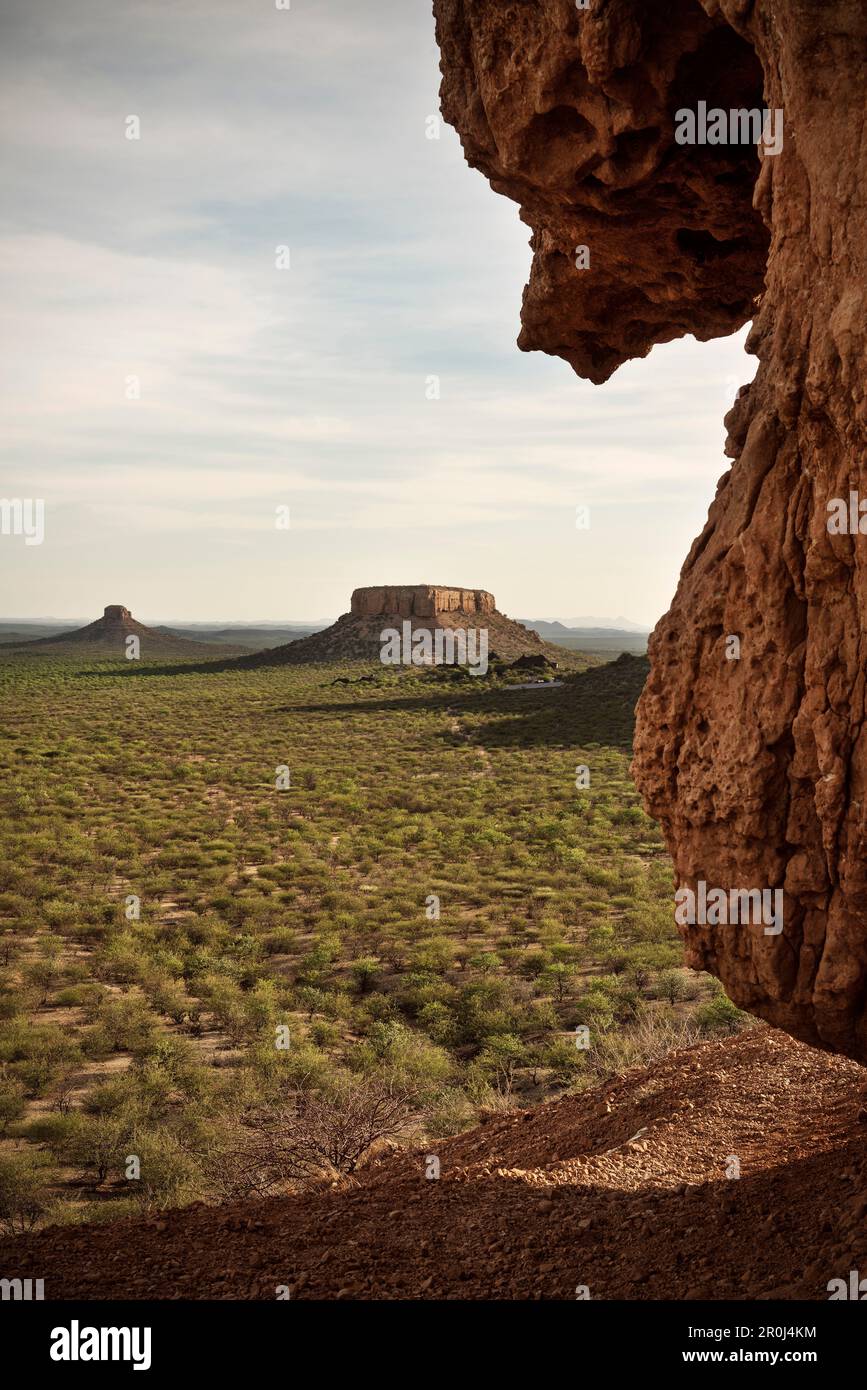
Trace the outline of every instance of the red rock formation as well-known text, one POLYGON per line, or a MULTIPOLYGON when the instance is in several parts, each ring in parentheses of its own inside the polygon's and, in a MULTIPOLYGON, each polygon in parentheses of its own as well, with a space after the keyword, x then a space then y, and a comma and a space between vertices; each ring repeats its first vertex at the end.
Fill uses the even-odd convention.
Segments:
POLYGON ((673 112, 703 98, 718 106, 762 106, 762 70, 753 48, 717 15, 712 18, 693 0, 594 0, 589 12, 578 11, 572 0, 535 0, 504 4, 489 0, 436 0, 437 31, 443 57, 443 115, 459 130, 468 162, 486 172, 494 188, 521 203, 521 218, 532 227, 533 265, 523 304, 520 346, 561 355, 582 375, 601 383, 628 358, 646 354, 652 345, 691 332, 704 339, 733 331, 749 318, 762 284, 769 236, 751 200, 759 162, 753 146, 693 148, 675 144, 673 112), (576 247, 589 248, 590 270, 576 270, 576 247))
POLYGON ((384 629, 400 629, 404 622, 411 622, 414 631, 460 630, 485 632, 490 656, 510 660, 526 654, 548 656, 565 665, 581 665, 583 659, 542 640, 538 633, 497 611, 495 597, 487 591, 428 585, 398 585, 360 588, 353 591, 350 610, 325 630, 248 658, 245 664, 260 666, 264 665, 366 660, 380 661, 384 629))
POLYGON ((351 613, 356 616, 366 617, 377 616, 435 618, 441 614, 453 612, 468 614, 494 613, 496 607, 493 595, 485 591, 441 586, 416 585, 371 587, 356 589, 351 596, 351 613))
POLYGON ((460 131, 469 161, 485 171, 496 190, 516 199, 533 231, 534 263, 524 300, 521 346, 557 353, 593 381, 602 381, 625 360, 685 331, 707 339, 754 318, 748 346, 759 359, 758 373, 728 415, 730 471, 722 478, 704 530, 687 557, 674 603, 650 640, 651 674, 637 713, 635 773, 651 813, 662 822, 681 884, 784 889, 784 931, 768 936, 761 925, 685 927, 689 961, 719 975, 735 1002, 809 1042, 867 1060, 867 751, 863 630, 867 616, 867 537, 827 533, 828 502, 865 492, 865 187, 867 144, 863 141, 867 10, 856 0, 594 0, 585 12, 568 0, 434 0, 443 59, 443 110, 460 131), (778 107, 784 111, 784 148, 760 158, 752 147, 679 146, 674 139, 675 112, 702 101, 724 108, 778 107), (590 247, 590 270, 576 270, 573 247, 590 247))

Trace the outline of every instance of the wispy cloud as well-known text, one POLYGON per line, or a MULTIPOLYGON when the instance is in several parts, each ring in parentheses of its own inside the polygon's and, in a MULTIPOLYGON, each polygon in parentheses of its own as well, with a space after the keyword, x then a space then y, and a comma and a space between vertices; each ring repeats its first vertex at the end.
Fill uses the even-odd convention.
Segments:
POLYGON ((0 575, 17 614, 88 612, 133 591, 148 610, 207 617, 288 616, 342 611, 354 583, 437 578, 492 588, 515 612, 623 611, 652 622, 671 596, 678 568, 724 467, 722 415, 737 386, 753 373, 739 342, 672 344, 625 368, 602 390, 581 382, 559 361, 517 353, 518 308, 530 257, 516 210, 466 167, 454 133, 427 140, 425 118, 437 111, 438 61, 428 9, 396 0, 294 1, 290 12, 234 0, 78 0, 73 8, 14 0, 6 9, 0 68, 0 163, 6 211, 0 224, 0 331, 13 348, 0 388, 5 445, 0 494, 44 496, 49 510, 46 543, 27 552, 0 543, 0 575), (579 502, 594 508, 592 532, 577 536, 572 515, 579 502), (293 531, 274 536, 273 508, 290 504, 293 531), (126 140, 123 123, 133 113, 141 120, 141 139, 126 140), (291 269, 276 268, 275 247, 290 247, 291 269))

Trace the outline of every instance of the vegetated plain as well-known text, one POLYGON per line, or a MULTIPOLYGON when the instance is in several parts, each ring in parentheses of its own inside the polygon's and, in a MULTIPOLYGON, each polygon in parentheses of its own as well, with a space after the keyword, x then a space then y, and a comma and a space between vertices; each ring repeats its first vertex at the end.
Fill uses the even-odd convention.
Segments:
POLYGON ((54 658, 0 661, 2 801, 0 892, 0 1226, 10 1231, 287 1187, 351 1172, 378 1143, 433 1140, 475 1123, 486 1111, 537 1103, 654 1058, 697 1037, 738 1029, 745 1021, 711 978, 685 971, 672 919, 672 870, 657 828, 644 813, 628 772, 633 708, 647 669, 644 658, 627 656, 545 689, 508 689, 502 677, 328 666, 241 670, 54 658), (590 769, 590 787, 575 785, 582 764, 590 769), (581 1026, 589 1028, 589 1048, 577 1046, 581 1026))

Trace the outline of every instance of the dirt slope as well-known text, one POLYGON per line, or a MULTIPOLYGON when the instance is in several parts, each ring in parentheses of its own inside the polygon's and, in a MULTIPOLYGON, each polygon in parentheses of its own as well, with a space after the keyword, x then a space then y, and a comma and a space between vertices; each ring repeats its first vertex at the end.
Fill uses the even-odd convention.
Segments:
POLYGON ((296 1298, 571 1299, 584 1284, 594 1299, 788 1298, 827 1299, 827 1281, 867 1265, 867 1157, 863 1069, 846 1059, 825 1055, 761 1025, 739 1037, 672 1054, 648 1071, 637 1071, 584 1095, 504 1116, 438 1146, 442 1178, 426 1181, 422 1153, 391 1155, 366 1170, 355 1187, 298 1198, 217 1208, 195 1207, 142 1222, 126 1221, 107 1227, 56 1229, 0 1244, 0 1270, 45 1279, 48 1298, 274 1299, 277 1285, 288 1285, 296 1298), (741 1159, 741 1179, 724 1177, 730 1154, 741 1159))
MULTIPOLYGON (((401 631, 401 618, 393 615, 379 616, 374 618, 345 614, 333 625, 323 631, 244 659, 241 664, 252 666, 362 660, 379 663, 382 647, 381 634, 385 627, 401 631)), ((483 625, 469 613, 449 613, 438 617, 428 630, 468 629, 483 626, 488 634, 489 652, 507 660, 529 654, 545 656, 565 666, 579 664, 580 658, 573 652, 542 641, 537 635, 499 613, 486 614, 483 625)), ((425 625, 416 623, 415 632, 425 625)))

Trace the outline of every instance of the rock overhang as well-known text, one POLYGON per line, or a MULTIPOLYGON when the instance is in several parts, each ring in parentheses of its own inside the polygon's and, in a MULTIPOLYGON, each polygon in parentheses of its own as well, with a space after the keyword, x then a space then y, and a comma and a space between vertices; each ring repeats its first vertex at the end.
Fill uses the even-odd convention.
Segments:
POLYGON ((459 129, 468 161, 486 173, 496 191, 515 199, 533 232, 533 267, 524 296, 520 345, 564 357, 580 375, 601 383, 624 361, 683 333, 712 338, 753 320, 747 345, 760 367, 727 416, 729 471, 721 479, 704 528, 685 561, 675 599, 648 644, 651 671, 637 710, 634 773, 648 809, 662 824, 680 886, 784 892, 784 929, 767 935, 761 924, 699 922, 683 926, 689 963, 718 975, 733 1001, 811 1043, 867 1061, 867 682, 864 675, 867 622, 867 535, 830 533, 827 510, 856 491, 867 500, 867 249, 863 192, 867 177, 864 122, 867 12, 861 0, 830 0, 820 7, 797 0, 591 0, 587 10, 563 0, 435 0, 444 114, 459 129), (783 139, 777 152, 676 145, 677 109, 702 101, 724 108, 759 107, 782 115, 783 139), (589 245, 590 268, 580 269, 573 249, 589 245))
POLYGON ((569 0, 522 0, 494 5, 483 0, 434 0, 443 75, 441 92, 444 117, 458 129, 468 162, 488 176, 494 189, 519 203, 521 218, 532 228, 532 267, 523 298, 519 347, 564 357, 578 374, 600 384, 629 358, 645 355, 653 345, 690 333, 704 340, 733 332, 752 317, 763 285, 770 233, 752 199, 760 162, 754 145, 696 148, 676 143, 676 110, 702 98, 729 109, 763 105, 763 71, 754 49, 717 10, 711 14, 696 0, 672 0, 664 5, 643 0, 596 0, 582 12, 569 0), (590 255, 590 274, 576 266, 581 247, 590 255))

